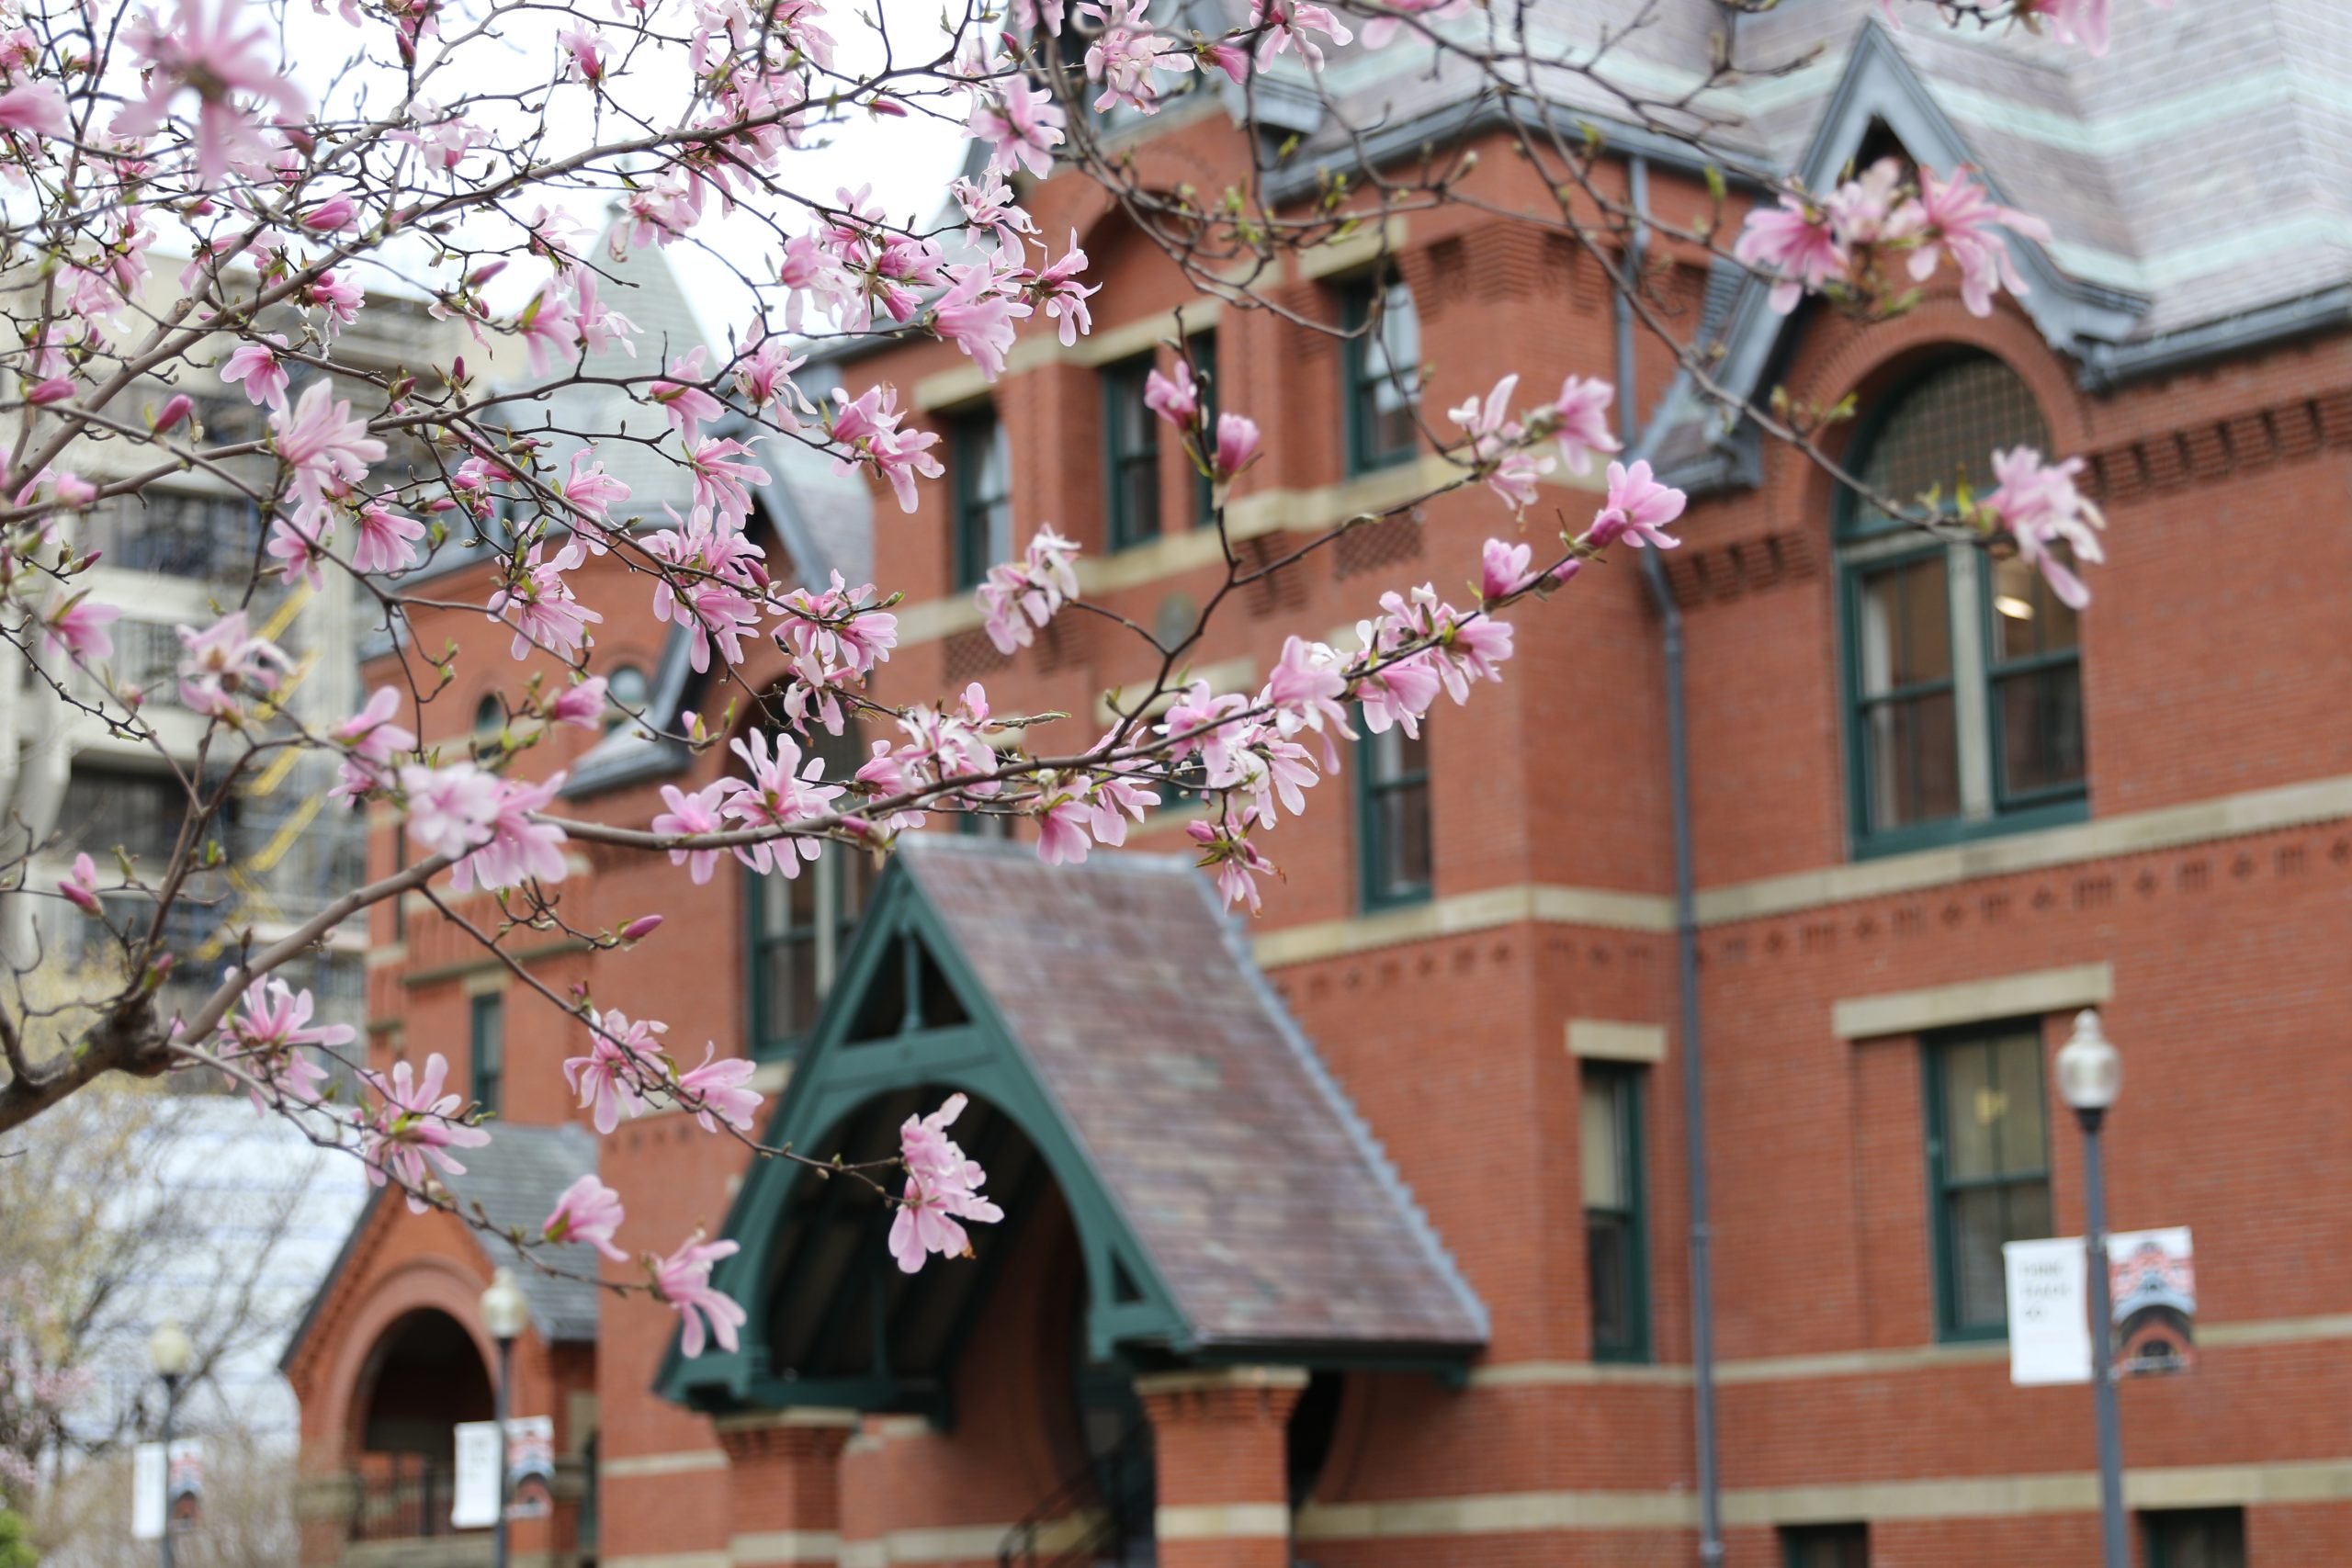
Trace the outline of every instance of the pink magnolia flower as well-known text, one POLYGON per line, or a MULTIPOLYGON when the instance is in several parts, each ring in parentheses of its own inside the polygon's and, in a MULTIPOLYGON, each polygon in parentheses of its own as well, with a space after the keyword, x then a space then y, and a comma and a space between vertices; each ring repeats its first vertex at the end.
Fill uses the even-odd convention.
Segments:
POLYGON ((581 333, 576 314, 559 280, 552 279, 541 286, 516 320, 516 329, 526 344, 531 373, 535 376, 545 376, 559 358, 569 361, 581 346, 581 333))
POLYGON ((230 384, 243 382, 249 400, 257 405, 265 404, 282 412, 286 409, 288 375, 278 355, 288 344, 282 334, 262 334, 261 341, 243 343, 231 352, 219 373, 220 379, 230 384))
POLYGON ((569 80, 594 85, 602 84, 605 72, 601 36, 596 29, 582 23, 559 31, 556 38, 566 53, 566 75, 569 80))
POLYGON ((1158 71, 1190 73, 1195 62, 1176 39, 1160 33, 1146 16, 1151 0, 1092 0, 1088 8, 1095 13, 1100 23, 1085 55, 1085 72, 1090 81, 1102 84, 1103 89, 1091 105, 1096 113, 1109 112, 1115 105, 1125 104, 1145 114, 1157 113, 1157 89, 1150 77, 1158 71))
POLYGON ((103 912, 96 893, 96 874, 94 862, 88 852, 79 852, 75 856, 68 877, 60 881, 57 885, 62 894, 86 913, 96 917, 103 912))
POLYGON ((1274 864, 1259 851, 1242 830, 1200 819, 1186 823, 1187 834, 1200 849, 1202 858, 1198 863, 1204 869, 1213 868, 1221 899, 1228 910, 1245 903, 1253 916, 1261 911, 1261 900, 1256 878, 1277 872, 1274 864))
POLYGON ((1856 178, 1844 182, 1822 203, 1841 247, 1872 244, 1892 236, 1908 222, 1913 204, 1902 198, 1903 166, 1895 158, 1883 156, 1856 178))
POLYGON ((36 136, 55 138, 66 136, 70 129, 68 107, 62 86, 53 81, 33 81, 19 85, 0 95, 0 128, 36 136))
POLYGON ((763 1096, 746 1086, 756 1070, 754 1062, 740 1056, 715 1060, 715 1043, 707 1043, 705 1062, 679 1077, 678 1089, 701 1102, 695 1118, 707 1132, 716 1133, 719 1120, 741 1131, 750 1131, 763 1096))
POLYGON ((1611 432, 1608 412, 1615 395, 1612 383, 1572 376, 1564 380, 1558 399, 1553 406, 1557 421, 1556 434, 1566 467, 1579 475, 1589 472, 1594 453, 1615 453, 1621 446, 1611 432))
MULTIPOLYGON (((786 827, 831 814, 833 801, 843 793, 844 785, 822 784, 823 760, 813 755, 802 765, 800 749, 790 734, 780 732, 774 737, 773 750, 766 734, 754 729, 732 741, 730 750, 745 762, 750 780, 724 801, 723 810, 732 820, 749 827, 786 827)), ((797 878, 800 861, 816 861, 823 851, 820 839, 806 835, 774 838, 735 847, 735 856, 752 870, 764 874, 775 871, 797 878)))
POLYGON ((392 721, 401 702, 398 691, 390 687, 377 688, 363 710, 330 731, 330 739, 346 749, 338 783, 332 794, 356 803, 360 795, 389 782, 386 768, 393 755, 413 750, 417 740, 413 733, 392 721))
POLYGON ((1489 538, 1485 542, 1482 552, 1482 599, 1489 603, 1506 598, 1526 586, 1531 575, 1532 546, 1525 543, 1510 545, 1500 539, 1489 538))
POLYGON ((1019 165, 1042 179, 1051 173, 1053 149, 1062 141, 1065 115, 1049 95, 1034 90, 1023 74, 1016 72, 1003 78, 998 97, 977 96, 967 126, 974 137, 990 146, 989 172, 1009 175, 1019 165))
POLYGON ((1306 36, 1309 30, 1324 33, 1336 46, 1351 43, 1354 35, 1326 6, 1299 0, 1252 0, 1249 28, 1265 29, 1258 45, 1257 61, 1261 71, 1281 54, 1295 47, 1310 71, 1319 68, 1324 62, 1321 48, 1306 36))
POLYGON ((616 1010, 590 1019, 591 1037, 588 1055, 565 1059, 563 1069, 568 1084, 579 1097, 579 1108, 591 1110, 594 1125, 600 1134, 611 1134, 624 1112, 632 1119, 645 1110, 645 1086, 666 1076, 666 1054, 658 1038, 668 1027, 658 1020, 631 1021, 616 1010))
POLYGON ((755 463, 735 460, 752 450, 739 440, 713 438, 697 444, 689 443, 686 465, 693 477, 695 507, 708 507, 719 515, 741 525, 747 520, 752 509, 751 486, 770 483, 771 474, 755 463))
POLYGON ((889 1235, 888 1248, 903 1272, 916 1273, 931 1253, 952 1257, 970 1256, 969 1237, 957 1222, 994 1223, 1002 1219, 1002 1211, 978 1192, 987 1174, 978 1163, 970 1160, 944 1131, 967 1107, 967 1098, 958 1092, 929 1117, 908 1119, 901 1127, 901 1156, 909 1175, 889 1235))
POLYGON ((591 675, 567 687, 548 706, 546 716, 550 723, 570 725, 593 730, 601 728, 607 705, 608 682, 605 677, 591 675))
POLYGON ((512 886, 532 878, 549 883, 564 880, 566 868, 561 848, 567 839, 560 826, 530 820, 530 814, 545 809, 556 797, 565 775, 561 771, 537 784, 500 779, 497 800, 488 819, 489 840, 455 865, 450 884, 457 892, 469 892, 477 884, 486 890, 512 886))
POLYGON ((298 500, 316 500, 330 482, 356 485, 365 480, 368 465, 384 458, 385 443, 368 434, 365 422, 352 418, 350 401, 334 400, 332 383, 323 377, 310 387, 290 412, 282 409, 271 417, 274 448, 295 473, 294 491, 298 500))
POLYGON ((1172 376, 1163 376, 1155 368, 1146 376, 1145 406, 1170 424, 1180 429, 1189 429, 1196 420, 1200 405, 1199 389, 1193 378, 1189 363, 1180 358, 1174 362, 1172 376))
POLYGON ((934 432, 904 432, 898 428, 903 413, 896 408, 896 389, 887 384, 871 388, 855 400, 842 405, 831 421, 830 434, 842 450, 832 467, 837 475, 854 474, 861 463, 869 464, 892 488, 904 513, 916 511, 915 478, 935 478, 945 470, 927 450, 940 440, 934 432))
POLYGON ((125 35, 133 51, 148 68, 144 99, 129 103, 111 124, 115 134, 143 139, 162 128, 181 91, 193 91, 199 100, 196 155, 198 178, 207 185, 219 183, 233 162, 266 163, 273 148, 254 111, 234 102, 235 94, 265 102, 288 119, 298 119, 307 112, 307 100, 289 80, 278 74, 270 60, 273 31, 258 22, 244 29, 242 0, 222 0, 209 17, 203 0, 178 0, 168 30, 150 14, 134 23, 125 35))
POLYGON ((1349 685, 1342 671, 1344 660, 1328 645, 1293 636, 1288 637, 1259 702, 1274 709, 1278 732, 1287 737, 1309 729, 1324 736, 1327 769, 1336 771, 1339 765, 1336 737, 1352 737, 1343 702, 1349 685))
POLYGON ((563 574, 582 565, 586 558, 585 547, 575 538, 549 559, 544 558, 545 544, 534 544, 518 568, 511 566, 501 586, 485 603, 485 611, 492 620, 509 619, 515 631, 509 650, 516 660, 526 659, 537 646, 570 659, 585 645, 587 626, 602 622, 603 615, 580 604, 563 574))
POLYGON ((428 531, 424 524, 391 512, 380 502, 370 502, 356 515, 352 553, 353 567, 359 572, 373 574, 397 572, 414 565, 420 558, 413 541, 423 538, 428 531))
POLYGON ((462 1096, 443 1092, 450 1067, 443 1054, 431 1053, 421 1077, 415 1076, 407 1061, 396 1062, 389 1077, 370 1070, 360 1075, 383 1101, 373 1114, 355 1113, 369 1182, 379 1188, 395 1179, 406 1190, 409 1208, 422 1214, 430 1207, 422 1194, 435 1168, 446 1174, 463 1175, 465 1168, 447 1151, 452 1148, 481 1146, 490 1141, 490 1133, 458 1120, 465 1106, 462 1096))
POLYGON ((94 602, 86 593, 67 600, 60 609, 40 620, 40 635, 44 650, 52 653, 62 651, 76 663, 110 659, 115 649, 107 627, 121 616, 120 607, 94 602))
POLYGON ((1836 236, 1828 215, 1799 192, 1782 192, 1777 207, 1751 209, 1734 250, 1736 259, 1749 265, 1768 267, 1779 275, 1770 298, 1770 309, 1783 315, 1792 310, 1804 294, 1844 275, 1848 259, 1836 236))
POLYGON ((248 692, 274 693, 293 663, 273 642, 249 633, 245 614, 239 610, 200 633, 185 625, 175 628, 184 649, 178 671, 180 698, 192 711, 212 717, 237 719, 241 713, 238 699, 248 692))
POLYGON ((705 1244, 700 1231, 654 1268, 654 1292, 679 1314, 681 1324, 681 1352, 689 1359, 701 1355, 707 1337, 730 1353, 739 1348, 738 1329, 748 1318, 741 1306, 709 1285, 709 1272, 714 1262, 737 1253, 740 1245, 731 1239, 705 1244))
POLYGON ((490 838, 501 800, 499 779, 478 769, 472 762, 460 761, 438 769, 414 763, 400 769, 399 784, 405 800, 407 835, 411 842, 427 854, 459 858, 490 838))
POLYGON ((2022 446, 1992 455, 1992 465, 2000 485, 1979 502, 1983 509, 1996 515, 2016 539, 2020 558, 2038 568, 2060 601, 2079 611, 2089 603, 2090 592, 2054 547, 2064 546, 2075 561, 2102 562, 2105 555, 2097 532, 2106 526, 2101 511, 2077 490, 2075 480, 2085 466, 2081 457, 2045 467, 2039 452, 2022 446))
POLYGON ((1214 477, 1220 482, 1228 482, 1250 466, 1260 455, 1261 433, 1255 422, 1241 414, 1227 412, 1218 416, 1213 466, 1214 477))
POLYGON ((1474 398, 1449 411, 1449 417, 1469 434, 1468 454, 1471 462, 1491 490, 1518 513, 1534 502, 1536 480, 1554 465, 1551 458, 1537 459, 1523 445, 1524 431, 1519 423, 1510 418, 1509 404, 1519 377, 1514 373, 1500 379, 1483 400, 1474 398))
POLYGON ((1363 44, 1367 50, 1383 48, 1405 24, 1404 17, 1417 17, 1424 23, 1432 23, 1468 15, 1473 9, 1471 0, 1383 0, 1391 14, 1365 20, 1361 36, 1363 44))
POLYGON ((628 1255, 616 1246, 612 1237, 627 1216, 617 1192, 592 1172, 582 1176, 565 1189, 542 1227, 545 1240, 553 1243, 573 1242, 592 1246, 605 1258, 616 1262, 628 1262, 628 1255))
POLYGON ((1250 56, 1239 45, 1224 41, 1211 42, 1204 40, 1195 44, 1204 71, 1211 66, 1222 71, 1238 85, 1246 85, 1250 68, 1250 56))
POLYGON ((1684 491, 1655 482, 1648 462, 1637 461, 1629 468, 1614 461, 1609 466, 1607 504, 1595 517, 1589 542, 1601 547, 1622 537, 1634 547, 1676 547, 1680 541, 1664 533, 1663 528, 1680 515, 1688 502, 1684 491))
POLYGON ((42 380, 28 389, 25 395, 26 401, 36 406, 49 406, 67 400, 74 396, 76 389, 75 384, 70 378, 60 376, 42 380))
POLYGON ((992 568, 976 595, 989 637, 1001 652, 1010 654, 1033 640, 1033 627, 1044 627, 1061 605, 1079 596, 1075 562, 1080 547, 1046 524, 1032 539, 1020 564, 1004 563, 992 568))
MULTIPOLYGON (((650 829, 657 834, 695 835, 722 831, 728 827, 721 811, 726 801, 742 786, 740 781, 725 778, 688 795, 673 784, 661 786, 661 795, 670 809, 654 817, 650 829)), ((717 849, 672 849, 668 852, 671 863, 688 865, 691 880, 698 886, 708 883, 724 851, 717 849)))
MULTIPOLYGON (((329 1075, 315 1060, 300 1053, 302 1046, 343 1046, 355 1039, 355 1029, 343 1023, 311 1027, 315 1003, 311 990, 294 991, 283 979, 270 977, 254 980, 243 991, 240 1008, 230 1011, 220 1025, 223 1058, 299 1104, 317 1104, 329 1075)), ((268 1107, 260 1086, 250 1089, 257 1112, 268 1107)))
POLYGON ((1084 780, 1067 774, 1060 793, 1050 793, 1046 803, 1035 813, 1038 826, 1037 854, 1042 863, 1051 865, 1083 863, 1091 845, 1087 832, 1093 816, 1084 796, 1084 780))
POLYGON ((933 331, 970 356, 987 381, 993 382, 1002 372, 1015 339, 1014 321, 1033 314, 1032 306, 997 291, 997 275, 987 265, 950 266, 955 284, 933 309, 933 331))
POLYGON ((1101 285, 1085 285, 1078 277, 1088 264, 1087 254, 1077 243, 1078 236, 1073 229, 1066 254, 1039 272, 1032 288, 1035 297, 1042 300, 1046 316, 1058 321, 1059 340, 1065 347, 1073 346, 1079 334, 1091 333, 1091 312, 1085 301, 1100 290, 1101 285))
POLYGON ((326 552, 329 537, 324 528, 331 515, 324 505, 305 506, 291 516, 272 517, 265 553, 283 563, 284 575, 288 583, 303 583, 315 592, 322 592, 326 583, 322 568, 329 558, 326 552))
POLYGON ((690 445, 698 439, 700 423, 720 418, 723 409, 718 399, 696 384, 704 378, 707 350, 699 344, 672 360, 667 378, 651 382, 648 395, 662 407, 670 422, 690 445))
POLYGON ((356 227, 358 212, 357 205, 350 197, 339 195, 322 202, 302 216, 300 221, 302 228, 314 232, 333 232, 356 227))
POLYGON ((1940 254, 1949 253, 1962 275, 1962 300, 1973 315, 1989 316, 1995 291, 2005 286, 2012 295, 2022 296, 2028 289, 2001 238, 1991 231, 1996 224, 2025 239, 2047 243, 2052 235, 2046 222, 1992 202, 1984 189, 1962 167, 1944 180, 1924 166, 1920 169, 1920 196, 1910 210, 1915 216, 1904 227, 1918 234, 1919 243, 1908 265, 1912 277, 1922 280, 1931 275, 1940 254))
MULTIPOLYGON (((560 487, 564 501, 584 516, 599 524, 610 521, 610 508, 630 499, 631 488, 622 480, 605 472, 602 464, 590 450, 584 448, 572 454, 570 473, 560 487)), ((582 537, 594 554, 604 555, 605 547, 600 536, 593 531, 583 531, 582 537)))

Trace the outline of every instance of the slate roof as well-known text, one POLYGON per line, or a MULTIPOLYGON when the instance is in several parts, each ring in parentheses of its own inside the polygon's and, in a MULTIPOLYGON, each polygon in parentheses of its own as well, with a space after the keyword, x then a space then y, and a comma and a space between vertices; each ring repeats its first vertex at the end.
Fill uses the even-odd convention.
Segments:
MULTIPOLYGON (((588 1130, 574 1124, 535 1126, 499 1123, 489 1144, 465 1153, 466 1173, 444 1180, 465 1211, 478 1209, 499 1230, 537 1233, 566 1187, 597 1168, 597 1141, 588 1130)), ((594 1343, 597 1333, 599 1255, 586 1243, 566 1243, 532 1248, 532 1257, 571 1277, 556 1278, 533 1266, 507 1239, 476 1232, 492 1263, 508 1266, 530 1303, 533 1325, 550 1342, 594 1343)))
POLYGON ((1182 857, 1096 851, 1082 865, 1044 866, 1030 847, 927 832, 902 840, 898 863, 933 906, 1204 1349, 1266 1345, 1420 1347, 1468 1353, 1487 1343, 1488 1317, 1387 1158, 1249 955, 1242 929, 1221 911, 1208 882, 1182 857))

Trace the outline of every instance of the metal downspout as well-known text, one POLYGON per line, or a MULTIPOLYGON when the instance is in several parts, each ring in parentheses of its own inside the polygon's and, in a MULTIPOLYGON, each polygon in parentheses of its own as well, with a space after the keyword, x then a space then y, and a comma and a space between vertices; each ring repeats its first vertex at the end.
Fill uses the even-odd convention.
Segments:
MULTIPOLYGON (((1644 578, 1661 619, 1668 750, 1679 1040, 1682 1066, 1689 1223, 1688 1239, 1694 1382, 1694 1429, 1701 1514, 1701 1560, 1705 1568, 1718 1568, 1724 1560, 1717 1442, 1715 1367, 1712 1289, 1712 1232, 1703 1092, 1702 1043, 1690 810, 1683 618, 1666 575, 1660 550, 1640 550, 1644 578)), ((1631 456, 1641 424, 1635 374, 1634 314, 1629 298, 1621 290, 1615 299, 1616 374, 1622 437, 1631 456)), ((1639 218, 1648 214, 1647 161, 1636 155, 1628 161, 1631 204, 1639 218)), ((1636 221, 1627 256, 1628 284, 1640 276, 1646 231, 1636 221)))

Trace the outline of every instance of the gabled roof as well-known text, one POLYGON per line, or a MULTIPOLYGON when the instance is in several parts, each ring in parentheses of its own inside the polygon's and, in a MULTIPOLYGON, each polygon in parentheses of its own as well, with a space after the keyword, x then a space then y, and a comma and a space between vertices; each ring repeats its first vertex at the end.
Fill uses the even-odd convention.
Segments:
POLYGON ((853 1184, 777 1160, 760 1163, 738 1197, 725 1232, 743 1247, 717 1280, 752 1315, 743 1351, 665 1363, 662 1392, 706 1408, 823 1404, 934 1410, 953 1372, 960 1332, 1022 1221, 1034 1173, 1049 1178, 1074 1221, 1089 1281, 1088 1329, 1092 1353, 1165 1364, 1275 1356, 1307 1364, 1459 1366, 1485 1346, 1488 1318, 1384 1153, 1272 992, 1204 878, 1182 858, 1097 851, 1083 865, 1046 867, 1025 847, 929 832, 902 841, 765 1137, 812 1154, 859 1161, 895 1155, 897 1118, 961 1089, 976 1103, 953 1131, 992 1172, 990 1190, 1010 1211, 1003 1227, 973 1227, 978 1261, 935 1260, 910 1285, 882 1253, 887 1212, 853 1184), (891 1325, 881 1346, 818 1326, 873 1321, 877 1311, 891 1325))
MULTIPOLYGON (((500 1231, 537 1234, 565 1187, 597 1168, 596 1140, 584 1129, 570 1123, 555 1126, 498 1125, 490 1143, 467 1152, 465 1174, 443 1179, 464 1215, 479 1213, 500 1231)), ((548 1343, 594 1343, 598 1325, 598 1254, 585 1243, 536 1246, 531 1257, 568 1277, 553 1277, 523 1258, 509 1240, 469 1228, 472 1238, 493 1266, 508 1266, 529 1303, 532 1326, 548 1343)), ((402 1196, 390 1188, 373 1189, 279 1356, 280 1369, 292 1365, 334 1292, 353 1286, 347 1276, 376 1227, 408 1221, 402 1196)))

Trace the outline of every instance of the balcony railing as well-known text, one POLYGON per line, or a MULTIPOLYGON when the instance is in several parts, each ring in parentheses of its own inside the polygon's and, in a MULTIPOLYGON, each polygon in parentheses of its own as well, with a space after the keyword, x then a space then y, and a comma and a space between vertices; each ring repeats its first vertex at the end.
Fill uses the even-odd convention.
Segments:
POLYGON ((394 1454, 390 1472, 355 1474, 351 1479, 351 1506, 346 1538, 354 1541, 404 1540, 457 1534, 451 1519, 455 1475, 448 1468, 419 1456, 394 1454))

